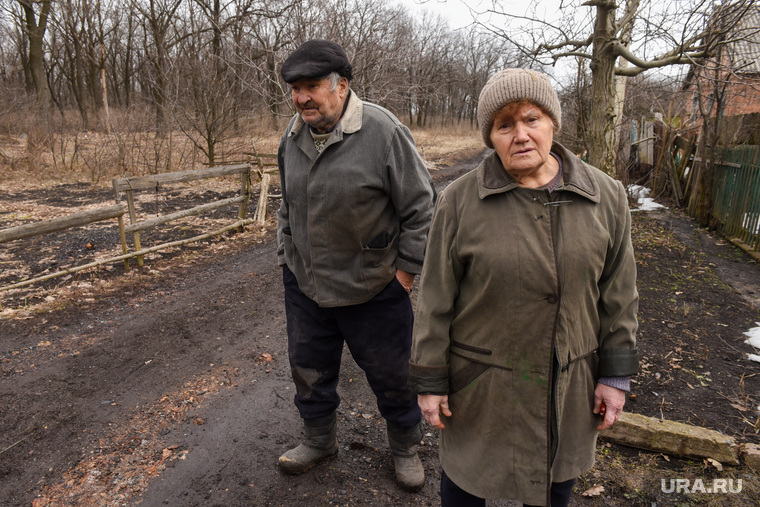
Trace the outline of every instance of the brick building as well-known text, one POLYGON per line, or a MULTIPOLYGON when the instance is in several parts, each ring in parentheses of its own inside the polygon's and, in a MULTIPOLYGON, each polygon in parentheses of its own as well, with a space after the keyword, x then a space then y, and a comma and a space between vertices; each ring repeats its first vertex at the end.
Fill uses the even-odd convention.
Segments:
POLYGON ((683 88, 692 98, 692 114, 691 119, 697 129, 701 129, 702 120, 700 108, 711 111, 711 117, 718 115, 722 118, 721 127, 721 144, 760 144, 760 7, 756 1, 749 5, 736 8, 736 4, 716 9, 714 17, 720 23, 728 24, 730 28, 718 37, 708 41, 716 46, 716 56, 702 65, 693 65, 686 78, 683 88), (726 9, 741 9, 725 17, 726 9))

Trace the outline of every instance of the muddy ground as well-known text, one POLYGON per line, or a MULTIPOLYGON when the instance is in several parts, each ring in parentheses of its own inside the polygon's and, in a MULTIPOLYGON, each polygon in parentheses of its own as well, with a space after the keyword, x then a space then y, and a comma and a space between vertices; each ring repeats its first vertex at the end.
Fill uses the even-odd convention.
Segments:
MULTIPOLYGON (((267 228, 224 236, 147 258, 145 267, 127 272, 119 263, 0 294, 0 505, 173 505, 207 506, 438 505, 437 429, 428 427, 420 452, 429 478, 424 490, 415 494, 401 492, 395 485, 383 422, 362 374, 346 351, 340 385, 339 456, 298 477, 282 475, 275 465, 278 455, 299 442, 301 433, 288 366, 282 288, 270 220, 267 228)), ((744 332, 760 322, 760 268, 751 258, 725 240, 698 228, 678 211, 634 212, 634 236, 639 272, 641 373, 635 380, 627 410, 711 428, 733 436, 738 443, 758 443, 760 364, 748 360, 744 332)), ((711 462, 647 452, 600 440, 597 465, 578 482, 571 506, 760 505, 757 472, 744 466, 718 469, 711 462), (722 494, 663 493, 660 480, 672 478, 741 480, 742 492, 722 494), (595 496, 581 495, 597 485, 595 496)), ((112 227, 73 230, 50 246, 46 237, 0 245, 0 285, 85 260, 119 241, 112 227)), ((50 191, 0 191, 0 229, 23 222, 13 206, 81 206, 112 203, 110 192, 70 184, 50 191)), ((476 164, 471 160, 432 172, 439 189, 476 164)), ((155 205, 168 209, 193 197, 181 193, 155 198, 155 205)), ((196 234, 203 224, 193 223, 180 234, 196 234)), ((229 197, 224 190, 197 199, 229 197)), ((504 500, 488 505, 513 505, 504 500)))

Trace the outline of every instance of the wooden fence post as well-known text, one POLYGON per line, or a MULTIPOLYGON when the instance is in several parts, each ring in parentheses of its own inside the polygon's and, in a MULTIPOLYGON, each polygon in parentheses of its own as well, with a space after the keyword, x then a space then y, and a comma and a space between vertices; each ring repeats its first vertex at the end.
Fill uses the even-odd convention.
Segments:
MULTIPOLYGON (((125 193, 127 198, 128 210, 130 218, 130 223, 134 224, 138 222, 134 200, 134 193, 132 189, 125 190, 125 193)), ((138 231, 133 231, 133 238, 135 250, 140 251, 141 247, 140 239, 138 231)), ((139 255, 137 258, 137 263, 138 267, 143 267, 144 263, 143 256, 139 255)))
POLYGON ((255 141, 252 141, 253 153, 258 165, 258 171, 261 179, 260 186, 260 193, 254 218, 254 220, 258 226, 265 226, 266 218, 268 192, 270 181, 270 175, 264 171, 262 159, 257 150, 255 145, 255 141))
POLYGON ((250 199, 251 179, 251 169, 249 164, 247 170, 241 173, 241 186, 240 195, 244 200, 240 202, 238 216, 241 222, 241 224, 238 229, 241 234, 244 230, 243 222, 246 217, 250 199))
POLYGON ((261 178, 260 190, 260 194, 254 219, 259 226, 264 226, 266 221, 266 217, 269 185, 271 177, 269 173, 264 173, 261 178))

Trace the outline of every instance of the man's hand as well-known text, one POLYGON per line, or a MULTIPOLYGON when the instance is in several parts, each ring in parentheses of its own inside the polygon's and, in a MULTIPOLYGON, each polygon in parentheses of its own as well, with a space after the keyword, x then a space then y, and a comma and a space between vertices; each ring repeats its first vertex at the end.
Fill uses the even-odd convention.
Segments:
POLYGON ((603 418, 602 424, 596 427, 598 431, 604 430, 612 426, 619 418, 622 413, 626 397, 626 392, 616 388, 604 384, 598 383, 595 390, 595 396, 593 414, 601 414, 603 418))
POLYGON ((404 271, 399 269, 397 269, 396 273, 396 277, 399 282, 404 288, 408 293, 412 291, 414 280, 415 275, 404 271))
POLYGON ((441 429, 446 428, 440 418, 441 413, 450 418, 452 414, 448 406, 448 396, 446 395, 441 396, 437 395, 418 395, 418 402, 424 418, 432 425, 437 428, 441 429))

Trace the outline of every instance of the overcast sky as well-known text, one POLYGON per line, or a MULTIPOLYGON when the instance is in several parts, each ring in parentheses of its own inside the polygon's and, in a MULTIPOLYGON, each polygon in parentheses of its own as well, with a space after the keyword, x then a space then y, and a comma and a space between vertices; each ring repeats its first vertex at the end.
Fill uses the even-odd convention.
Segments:
MULTIPOLYGON (((473 17, 470 8, 477 12, 486 12, 494 3, 490 0, 395 0, 401 5, 405 6, 413 13, 420 13, 426 10, 439 14, 449 21, 452 28, 462 28, 472 23, 473 17)), ((539 10, 538 17, 544 20, 558 19, 560 0, 543 0, 537 4, 539 10)), ((532 2, 528 0, 518 2, 506 0, 502 2, 503 6, 508 9, 511 14, 524 15, 532 2)))
MULTIPOLYGON (((473 10, 477 13, 484 13, 493 6, 492 0, 391 0, 407 8, 412 15, 422 15, 425 11, 435 13, 447 20, 452 29, 463 28, 473 23, 473 10)), ((540 0, 537 4, 537 18, 547 21, 560 19, 560 6, 563 1, 565 5, 569 5, 570 0, 540 0)), ((530 0, 518 2, 511 0, 503 0, 500 4, 512 14, 518 16, 527 15, 534 3, 530 0)), ((552 69, 546 69, 550 74, 561 79, 564 75, 575 73, 575 63, 569 59, 563 59, 552 69)), ((496 15, 493 21, 498 24, 505 22, 505 17, 496 15)), ((516 18, 509 21, 511 27, 516 27, 522 22, 516 18)), ((488 22, 488 13, 479 15, 480 22, 488 22)), ((521 23, 527 24, 528 20, 521 23)))

